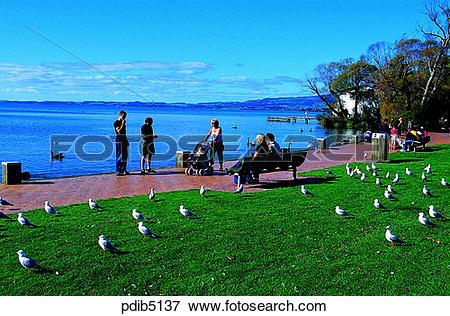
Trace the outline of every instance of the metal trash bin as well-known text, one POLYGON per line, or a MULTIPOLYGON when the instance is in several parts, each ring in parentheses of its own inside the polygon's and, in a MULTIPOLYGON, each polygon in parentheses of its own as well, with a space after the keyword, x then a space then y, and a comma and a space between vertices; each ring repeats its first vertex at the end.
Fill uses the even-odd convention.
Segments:
POLYGON ((377 161, 384 161, 388 160, 389 155, 388 136, 384 133, 373 133, 372 138, 372 160, 377 161))
POLYGON ((5 185, 17 184, 21 184, 22 182, 22 173, 21 169, 22 165, 20 162, 2 162, 2 183, 5 185))

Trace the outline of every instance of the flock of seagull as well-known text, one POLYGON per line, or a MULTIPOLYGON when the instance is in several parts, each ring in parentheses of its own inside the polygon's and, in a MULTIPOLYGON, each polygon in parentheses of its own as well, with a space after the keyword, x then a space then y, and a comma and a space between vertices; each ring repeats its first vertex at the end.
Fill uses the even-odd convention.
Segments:
MULTIPOLYGON (((131 216, 138 221, 138 230, 144 237, 161 238, 143 224, 148 219, 134 208, 131 212, 131 216)), ((23 250, 19 250, 17 253, 21 265, 27 269, 31 269, 44 270, 39 264, 31 258, 26 256, 23 250)), ((100 235, 98 241, 98 245, 103 249, 104 253, 108 252, 117 254, 124 253, 114 246, 104 235, 100 235)), ((391 184, 389 184, 384 192, 384 197, 388 200, 398 200, 393 194, 394 192, 393 185, 398 184, 400 180, 400 174, 396 172, 391 184)), ((349 162, 345 166, 347 175, 350 177, 359 176, 360 181, 364 182, 367 178, 365 173, 360 170, 358 166, 352 169, 349 162)), ((405 245, 406 242, 394 235, 391 230, 390 226, 386 226, 385 237, 391 244, 405 245)), ((375 179, 376 186, 383 186, 379 177, 378 168, 372 161, 371 165, 366 165, 366 169, 375 179)), ((418 220, 421 224, 429 227, 433 227, 437 225, 426 217, 423 212, 419 212, 418 220)), ((38 226, 31 223, 22 213, 18 213, 17 221, 22 225, 33 228, 38 226)), ((44 209, 48 214, 56 216, 62 215, 51 205, 49 201, 44 201, 44 209)), ((179 213, 185 217, 193 219, 198 217, 194 213, 186 209, 182 203, 179 207, 179 213)), ((434 206, 430 204, 428 213, 431 218, 445 218, 442 214, 435 210, 434 206)), ((89 197, 88 204, 90 209, 97 211, 102 210, 102 207, 93 199, 89 197)), ((339 216, 352 217, 354 216, 339 206, 335 206, 335 211, 339 216)), ((431 166, 429 163, 422 173, 421 178, 425 182, 427 179, 427 174, 431 174, 431 166)), ((374 208, 381 209, 385 208, 378 198, 373 201, 374 208)), ((300 185, 300 192, 305 195, 313 195, 304 185, 300 185)), ((152 187, 147 199, 152 200, 156 200, 156 191, 152 187)), ((424 183, 422 190, 422 194, 426 196, 433 196, 424 183)), ((5 199, 0 196, 0 206, 9 206, 13 205, 5 199)), ((235 193, 242 193, 245 187, 238 181, 235 193)), ((206 188, 202 185, 199 191, 200 195, 204 197, 206 193, 206 188)), ((415 176, 413 172, 407 167, 405 171, 407 176, 415 176)), ((0 211, 0 218, 12 219, 9 216, 0 211)), ((441 185, 448 187, 448 182, 443 178, 441 178, 441 185)), ((385 176, 386 180, 390 182, 390 172, 388 171, 385 176)), ((326 174, 331 174, 334 172, 326 168, 326 174)))
MULTIPOLYGON (((400 176, 399 172, 396 172, 392 181, 392 184, 388 184, 384 192, 384 197, 388 200, 398 200, 394 195, 395 191, 392 187, 400 182, 400 176)), ((367 179, 366 174, 360 170, 358 166, 352 169, 349 162, 345 166, 347 175, 350 177, 359 176, 360 181, 363 182, 367 179)), ((366 165, 366 171, 375 177, 375 184, 381 187, 382 183, 378 172, 379 168, 372 161, 371 165, 366 165)), ((386 226, 385 238, 393 244, 403 245, 407 243, 393 234, 390 226, 386 226)), ((438 226, 428 218, 427 218, 423 212, 419 212, 418 220, 423 226, 433 227, 438 226)), ((431 205, 429 207, 428 213, 431 218, 445 218, 442 214, 435 210, 435 206, 431 205)), ((338 206, 335 206, 335 212, 340 216, 354 217, 351 214, 338 206)), ((431 173, 431 164, 428 164, 423 170, 421 177, 422 181, 427 181, 427 175, 431 173)), ((432 194, 424 183, 422 190, 422 194, 425 196, 433 196, 432 194)), ((375 208, 380 209, 384 208, 379 199, 374 199, 373 204, 375 208)), ((410 168, 406 168, 405 173, 407 176, 414 177, 415 175, 410 168)), ((449 185, 445 178, 441 178, 440 183, 444 186, 448 187, 449 185)), ((308 190, 302 184, 301 191, 304 194, 310 194, 308 190)), ((391 175, 389 171, 385 174, 386 181, 390 181, 391 175)))
MULTIPOLYGON (((134 208, 131 212, 131 216, 138 221, 138 230, 144 237, 161 238, 161 237, 150 230, 143 222, 148 219, 134 208)), ((34 269, 38 271, 42 271, 46 270, 39 265, 35 260, 25 255, 23 249, 16 252, 19 258, 19 261, 22 266, 27 269, 34 269)), ((125 253, 117 248, 110 242, 105 235, 100 235, 98 241, 98 245, 103 249, 104 253, 108 252, 116 254, 125 253)), ((38 227, 30 222, 24 215, 23 213, 18 213, 17 220, 22 227, 28 227, 33 228, 38 227)), ((193 219, 198 218, 193 212, 185 208, 182 203, 179 207, 179 213, 185 217, 193 219)), ((44 209, 48 214, 56 216, 62 215, 51 205, 49 201, 44 201, 44 209)), ((88 204, 90 210, 99 211, 103 208, 93 199, 89 197, 88 204)), ((154 188, 151 188, 148 199, 154 201, 156 198, 156 192, 154 188)), ((0 206, 11 206, 13 205, 4 198, 0 197, 0 206)), ((199 193, 203 198, 206 193, 206 189, 204 185, 201 185, 199 193)), ((235 193, 243 193, 243 184, 238 184, 235 193)), ((12 220, 8 215, 0 211, 0 218, 12 220)))

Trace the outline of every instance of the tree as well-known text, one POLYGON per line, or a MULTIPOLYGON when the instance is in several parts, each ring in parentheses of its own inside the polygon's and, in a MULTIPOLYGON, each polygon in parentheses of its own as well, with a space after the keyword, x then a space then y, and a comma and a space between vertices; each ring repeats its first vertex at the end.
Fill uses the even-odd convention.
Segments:
POLYGON ((450 8, 448 2, 438 2, 425 6, 426 14, 431 22, 431 28, 425 28, 420 26, 421 31, 427 40, 426 49, 424 52, 424 57, 426 61, 426 83, 424 87, 421 102, 421 107, 424 108, 426 104, 442 82, 442 76, 445 72, 444 69, 447 62, 448 54, 448 50, 450 43, 450 8))
POLYGON ((348 93, 354 101, 353 121, 356 125, 360 120, 359 108, 363 104, 367 107, 371 107, 376 101, 372 92, 374 88, 374 79, 373 75, 377 68, 363 60, 359 60, 349 66, 334 79, 331 84, 332 90, 337 92, 338 95, 348 93))
POLYGON ((338 62, 333 62, 326 64, 321 64, 315 67, 313 74, 305 79, 305 85, 325 103, 332 113, 344 120, 347 121, 348 117, 348 113, 343 104, 338 92, 333 89, 332 85, 335 79, 351 65, 353 61, 352 59, 345 59, 338 62), (333 101, 327 96, 333 96, 333 101))

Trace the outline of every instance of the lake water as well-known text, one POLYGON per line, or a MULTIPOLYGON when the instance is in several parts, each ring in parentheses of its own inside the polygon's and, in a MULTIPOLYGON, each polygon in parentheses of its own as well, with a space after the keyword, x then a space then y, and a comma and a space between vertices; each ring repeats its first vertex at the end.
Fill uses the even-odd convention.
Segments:
MULTIPOLYGON (((152 164, 154 168, 175 166, 175 150, 191 150, 197 141, 208 132, 210 119, 215 116, 220 122, 225 138, 225 159, 236 159, 246 151, 248 139, 253 140, 257 132, 273 133, 282 147, 287 147, 290 141, 296 141, 292 147, 306 147, 308 141, 298 141, 295 135, 300 136, 310 135, 316 137, 323 137, 326 132, 314 119, 307 124, 303 121, 295 123, 267 122, 267 116, 286 116, 291 115, 304 116, 304 111, 276 111, 199 109, 194 106, 179 108, 156 108, 132 105, 96 104, 84 104, 22 103, 0 102, 0 140, 3 145, 0 154, 0 161, 22 161, 22 170, 30 172, 33 179, 53 178, 71 176, 115 172, 115 158, 111 141, 104 141, 112 138, 114 134, 112 125, 121 109, 127 110, 127 132, 131 140, 136 139, 130 146, 130 160, 127 168, 132 171, 140 169, 139 137, 141 126, 147 116, 153 117, 155 134, 161 135, 155 145, 157 154, 152 164), (51 161, 49 152, 56 134, 76 140, 62 142, 58 135, 58 145, 66 145, 71 148, 63 151, 65 158, 60 161, 51 161), (187 135, 194 135, 189 144, 183 144, 187 135), (80 147, 86 154, 80 156, 80 147), (231 136, 240 138, 231 140, 231 136)), ((315 117, 315 113, 310 113, 308 117, 315 117)))

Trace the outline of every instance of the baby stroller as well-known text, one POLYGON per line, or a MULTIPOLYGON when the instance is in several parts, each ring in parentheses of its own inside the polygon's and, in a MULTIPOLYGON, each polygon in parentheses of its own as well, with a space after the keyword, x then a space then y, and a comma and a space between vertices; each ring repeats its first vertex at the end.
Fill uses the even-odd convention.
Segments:
POLYGON ((184 170, 186 175, 201 175, 199 176, 207 175, 211 175, 213 172, 213 168, 210 164, 210 160, 209 156, 212 149, 211 145, 206 141, 200 141, 194 148, 193 152, 189 156, 186 162, 188 167, 184 170))

